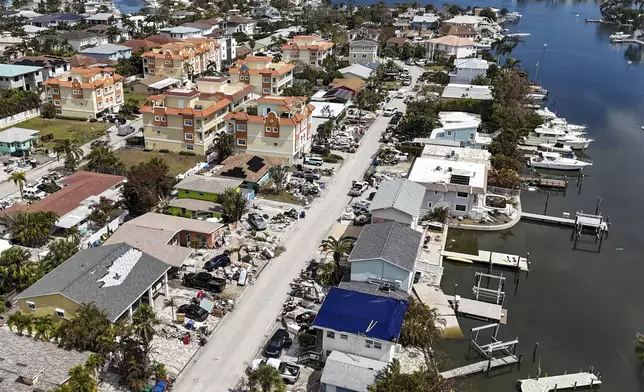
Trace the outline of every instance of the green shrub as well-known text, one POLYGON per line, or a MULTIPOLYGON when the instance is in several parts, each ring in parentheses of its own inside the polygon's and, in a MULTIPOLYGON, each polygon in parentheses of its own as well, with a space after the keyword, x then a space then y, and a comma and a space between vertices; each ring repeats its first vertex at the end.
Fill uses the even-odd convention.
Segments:
POLYGON ((191 156, 195 156, 196 154, 195 152, 191 151, 181 151, 180 150, 179 155, 191 156))
POLYGON ((338 163, 338 162, 343 160, 344 158, 341 156, 336 154, 330 153, 328 154, 323 156, 322 158, 324 162, 329 163, 338 163))
POLYGON ((58 119, 76 121, 87 121, 88 119, 84 117, 80 117, 68 116, 57 115, 56 118, 58 119))
POLYGON ((410 157, 418 157, 422 156, 423 146, 408 145, 400 145, 395 147, 395 148, 404 153, 408 153, 410 157))
POLYGON ((168 153, 171 152, 167 149, 160 149, 159 152, 162 153, 168 153))
POLYGON ((94 123, 98 121, 96 118, 90 118, 89 121, 90 123, 94 123))

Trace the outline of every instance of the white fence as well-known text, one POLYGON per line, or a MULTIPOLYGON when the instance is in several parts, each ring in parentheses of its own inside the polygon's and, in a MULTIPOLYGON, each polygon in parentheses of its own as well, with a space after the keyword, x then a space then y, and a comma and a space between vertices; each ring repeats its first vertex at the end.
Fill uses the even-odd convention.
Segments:
POLYGON ((0 128, 8 127, 29 119, 40 116, 40 109, 32 109, 27 111, 19 113, 0 119, 0 128))

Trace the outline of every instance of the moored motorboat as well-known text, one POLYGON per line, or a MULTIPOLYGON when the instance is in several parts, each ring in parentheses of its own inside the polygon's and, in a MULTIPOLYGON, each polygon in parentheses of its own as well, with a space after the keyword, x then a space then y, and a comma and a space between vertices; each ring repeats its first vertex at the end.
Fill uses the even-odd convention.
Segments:
POLYGON ((594 139, 588 138, 582 135, 572 134, 565 134, 567 135, 557 138, 556 142, 565 144, 570 146, 572 149, 577 150, 585 149, 589 147, 590 143, 594 141, 594 139))
POLYGON ((538 156, 534 156, 530 157, 529 162, 530 165, 535 168, 539 168, 556 170, 573 171, 580 170, 585 167, 593 165, 591 162, 582 161, 577 159, 572 153, 566 157, 562 157, 561 154, 554 152, 540 152, 538 156))
POLYGON ((554 143, 543 143, 539 145, 539 147, 546 151, 549 151, 561 153, 568 153, 572 152, 572 147, 568 145, 558 142, 554 143))

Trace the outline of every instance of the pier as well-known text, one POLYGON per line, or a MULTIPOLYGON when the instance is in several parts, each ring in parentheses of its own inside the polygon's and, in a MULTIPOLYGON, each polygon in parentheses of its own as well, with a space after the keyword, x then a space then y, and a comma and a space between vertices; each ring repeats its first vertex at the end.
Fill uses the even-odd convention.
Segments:
POLYGON ((452 305, 456 313, 466 317, 487 321, 494 321, 499 322, 503 320, 505 322, 507 318, 507 310, 503 309, 501 305, 495 304, 464 298, 458 296, 446 296, 448 300, 452 305))
POLYGON ((534 221, 547 223, 560 225, 574 227, 576 222, 575 219, 564 217, 558 217, 533 213, 521 212, 521 219, 524 219, 534 221))
POLYGON ((527 379, 519 380, 520 390, 523 392, 546 392, 556 390, 593 386, 601 384, 601 382, 597 376, 592 373, 586 372, 579 372, 581 373, 567 374, 549 377, 543 377, 536 379, 527 379))
POLYGON ((453 369, 439 373, 445 379, 465 377, 474 374, 487 371, 496 368, 514 364, 518 362, 518 358, 513 355, 503 357, 501 358, 495 358, 478 362, 453 369))
POLYGON ((448 258, 455 258, 469 260, 469 261, 487 264, 492 264, 492 266, 499 266, 517 269, 528 272, 529 268, 527 259, 516 255, 504 254, 489 251, 479 250, 477 255, 447 251, 442 251, 441 255, 448 258))

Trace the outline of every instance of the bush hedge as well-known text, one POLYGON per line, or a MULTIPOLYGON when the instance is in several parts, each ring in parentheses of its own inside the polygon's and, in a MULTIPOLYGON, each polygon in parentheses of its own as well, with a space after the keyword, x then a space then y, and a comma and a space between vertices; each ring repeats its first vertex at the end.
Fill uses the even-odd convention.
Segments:
POLYGON ((196 154, 195 152, 189 151, 181 151, 180 150, 179 155, 191 156, 195 156, 196 154))
POLYGON ((65 116, 61 115, 57 115, 56 118, 58 119, 76 121, 87 121, 88 119, 84 117, 65 116))
POLYGON ((168 153, 171 152, 167 149, 160 149, 159 152, 162 153, 168 153))

